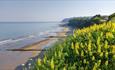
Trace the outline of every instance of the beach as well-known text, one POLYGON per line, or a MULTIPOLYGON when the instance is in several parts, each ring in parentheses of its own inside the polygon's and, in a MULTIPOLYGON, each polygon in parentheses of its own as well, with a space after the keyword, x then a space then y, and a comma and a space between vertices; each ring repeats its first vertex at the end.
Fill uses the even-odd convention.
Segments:
POLYGON ((58 38, 55 37, 59 36, 57 37, 62 37, 66 35, 66 32, 69 30, 65 29, 61 31, 56 33, 56 36, 50 36, 47 38, 43 40, 37 42, 30 45, 28 45, 18 49, 8 49, 8 51, 4 52, 2 52, 2 54, 0 54, 1 59, 0 57, 1 63, 3 59, 4 60, 4 57, 6 61, 3 61, 3 63, 4 64, 0 65, 1 66, 0 69, 1 70, 15 70, 16 67, 27 62, 28 59, 29 61, 29 57, 30 58, 38 56, 42 49, 44 49, 45 46, 47 46, 51 45, 52 42, 58 39, 58 38))

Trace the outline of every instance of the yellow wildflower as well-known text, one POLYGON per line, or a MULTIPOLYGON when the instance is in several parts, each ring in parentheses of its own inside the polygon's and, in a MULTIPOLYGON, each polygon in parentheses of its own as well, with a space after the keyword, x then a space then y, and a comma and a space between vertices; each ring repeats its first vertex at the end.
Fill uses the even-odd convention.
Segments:
POLYGON ((106 67, 108 65, 108 61, 106 61, 105 63, 106 67))
POLYGON ((37 60, 39 66, 41 66, 41 60, 42 59, 38 58, 38 62, 37 60))
POLYGON ((74 49, 74 43, 72 41, 71 48, 74 49))
POLYGON ((106 34, 106 38, 113 38, 114 37, 112 33, 111 32, 107 32, 106 34))
POLYGON ((51 69, 54 70, 54 61, 52 57, 51 61, 51 65, 50 63, 51 66, 51 69))
POLYGON ((100 55, 100 57, 103 57, 103 52, 101 52, 100 55))
POLYGON ((95 60, 95 57, 93 55, 92 60, 95 60))

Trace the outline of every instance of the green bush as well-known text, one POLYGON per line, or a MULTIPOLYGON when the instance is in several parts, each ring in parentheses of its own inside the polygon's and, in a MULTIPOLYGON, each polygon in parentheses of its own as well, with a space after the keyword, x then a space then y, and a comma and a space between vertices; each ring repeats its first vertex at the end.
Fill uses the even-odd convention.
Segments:
POLYGON ((115 46, 115 23, 105 23, 98 25, 94 25, 90 27, 85 28, 76 30, 74 31, 73 35, 69 36, 62 42, 54 45, 52 48, 48 49, 49 51, 46 52, 44 58, 42 59, 43 60, 39 59, 34 63, 34 68, 31 70, 115 70, 114 66, 115 64, 115 46))

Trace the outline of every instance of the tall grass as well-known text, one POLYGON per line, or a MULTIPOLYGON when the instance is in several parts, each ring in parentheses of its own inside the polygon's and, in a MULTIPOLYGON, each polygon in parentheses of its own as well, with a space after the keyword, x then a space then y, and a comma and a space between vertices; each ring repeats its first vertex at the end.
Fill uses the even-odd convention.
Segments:
POLYGON ((62 42, 55 45, 46 52, 44 58, 42 59, 38 59, 36 63, 34 63, 34 68, 31 70, 115 70, 115 52, 115 23, 105 23, 98 25, 94 25, 86 28, 80 29, 74 31, 73 35, 69 36, 62 42))

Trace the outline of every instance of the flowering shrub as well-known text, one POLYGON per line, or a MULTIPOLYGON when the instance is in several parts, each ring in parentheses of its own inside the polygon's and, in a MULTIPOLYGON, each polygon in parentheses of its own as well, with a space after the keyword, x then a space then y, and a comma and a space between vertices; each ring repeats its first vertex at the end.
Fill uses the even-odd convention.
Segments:
POLYGON ((42 59, 38 59, 34 66, 33 70, 115 70, 115 66, 114 68, 115 62, 115 44, 115 23, 105 23, 98 25, 94 25, 89 27, 77 30, 75 30, 72 36, 68 36, 67 39, 59 44, 59 43, 55 45, 49 49, 48 50, 45 54, 44 58, 41 60, 42 59))

